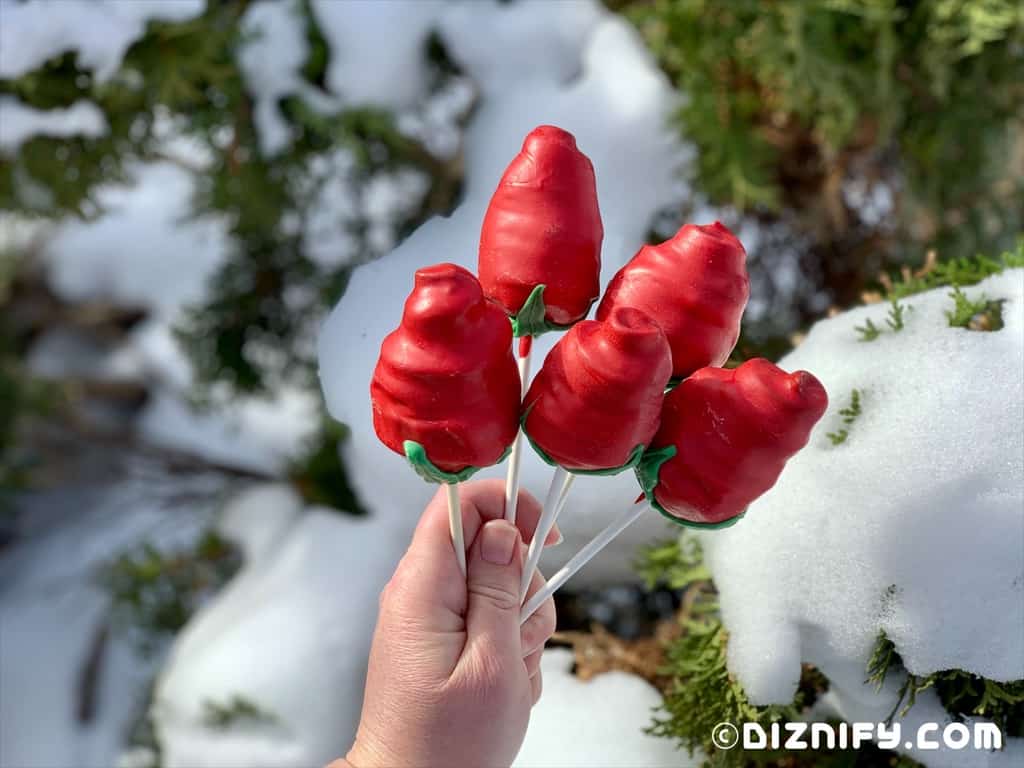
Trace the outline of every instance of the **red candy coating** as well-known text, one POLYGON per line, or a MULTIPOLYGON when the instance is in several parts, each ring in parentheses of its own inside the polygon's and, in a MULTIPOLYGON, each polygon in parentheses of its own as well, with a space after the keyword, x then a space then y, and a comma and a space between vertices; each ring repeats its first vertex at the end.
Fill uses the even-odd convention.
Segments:
POLYGON ((666 395, 659 430, 651 444, 651 451, 674 445, 677 453, 660 466, 653 494, 662 511, 684 522, 717 526, 741 515, 749 504, 774 486, 787 461, 807 443, 811 430, 825 412, 828 401, 825 389, 813 375, 804 371, 788 374, 765 359, 753 359, 734 369, 702 368, 666 395))
POLYGON ((623 307, 612 312, 605 322, 584 321, 574 326, 551 350, 524 399, 524 430, 535 446, 556 463, 572 471, 596 472, 621 468, 638 459, 637 446, 646 446, 657 431, 664 389, 671 375, 670 349, 661 328, 641 311, 623 307))
POLYGON ((451 474, 472 467, 483 467, 496 463, 517 436, 520 401, 520 378, 511 351, 511 326, 503 311, 485 299, 478 281, 469 271, 452 264, 441 264, 416 271, 414 287, 405 304, 400 326, 385 338, 370 386, 374 428, 384 445, 404 455, 404 440, 420 442, 433 466, 451 474))
POLYGON ((610 281, 596 314, 598 320, 604 319, 617 306, 630 306, 643 310, 661 325, 670 343, 673 357, 673 378, 683 378, 704 366, 720 366, 727 360, 739 337, 741 317, 749 297, 749 282, 745 265, 746 253, 740 241, 723 225, 717 221, 710 225, 684 225, 673 238, 657 245, 645 245, 610 281))
POLYGON ((527 134, 521 150, 506 169, 484 215, 480 243, 478 272, 485 294, 502 306, 509 315, 517 315, 536 286, 544 284, 545 321, 563 327, 583 318, 599 294, 600 253, 603 231, 598 205, 594 172, 590 159, 577 149, 573 135, 555 126, 540 126, 527 134))

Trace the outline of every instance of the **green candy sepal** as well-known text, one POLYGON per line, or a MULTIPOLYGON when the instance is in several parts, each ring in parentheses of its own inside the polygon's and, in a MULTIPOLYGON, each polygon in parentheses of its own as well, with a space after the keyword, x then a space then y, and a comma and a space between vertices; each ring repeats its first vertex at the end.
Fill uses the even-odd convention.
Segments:
POLYGON ((538 336, 550 331, 565 331, 573 324, 563 325, 550 322, 545 319, 546 311, 543 295, 546 285, 540 283, 532 290, 527 299, 516 315, 511 317, 513 336, 517 338, 525 336, 538 336))
POLYGON ((646 451, 634 470, 645 497, 650 506, 665 518, 674 524, 688 528, 707 530, 723 529, 732 526, 745 515, 745 511, 739 515, 717 523, 701 523, 684 520, 667 512, 655 499, 654 491, 658 483, 658 476, 662 465, 677 454, 677 449, 673 444, 659 449, 646 451))
MULTIPOLYGON (((434 465, 429 459, 423 446, 415 441, 407 440, 402 443, 405 455, 409 463, 417 474, 427 482, 446 484, 455 484, 467 480, 482 468, 480 467, 469 466, 455 473, 445 472, 434 465)), ((502 455, 494 464, 499 464, 507 457, 511 450, 511 446, 508 446, 502 455)))

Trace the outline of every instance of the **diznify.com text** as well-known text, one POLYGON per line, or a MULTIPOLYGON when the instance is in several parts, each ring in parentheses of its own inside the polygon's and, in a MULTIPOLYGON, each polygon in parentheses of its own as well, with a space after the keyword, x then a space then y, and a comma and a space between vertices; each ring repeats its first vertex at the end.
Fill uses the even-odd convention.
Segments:
POLYGON ((926 723, 904 737, 900 723, 814 723, 798 722, 776 723, 766 727, 756 723, 744 723, 741 728, 724 721, 712 729, 712 740, 716 747, 726 750, 739 746, 748 750, 856 749, 872 740, 879 748, 929 751, 942 749, 959 750, 997 750, 1003 747, 1002 733, 994 723, 950 723, 943 726, 937 723, 926 723))

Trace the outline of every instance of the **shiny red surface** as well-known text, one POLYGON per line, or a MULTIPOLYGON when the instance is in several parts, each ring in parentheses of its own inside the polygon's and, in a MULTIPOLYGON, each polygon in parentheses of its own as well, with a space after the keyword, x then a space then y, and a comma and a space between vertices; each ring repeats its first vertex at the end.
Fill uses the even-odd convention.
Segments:
POLYGON ((719 366, 725 362, 739 337, 741 317, 749 297, 749 282, 745 266, 746 254, 741 242, 722 224, 716 222, 710 225, 684 225, 673 238, 660 244, 644 246, 610 281, 596 314, 597 319, 604 319, 615 307, 628 306, 643 310, 661 325, 672 348, 674 378, 684 378, 704 366, 719 366))
POLYGON ((652 449, 675 445, 678 453, 661 466, 654 494, 658 503, 669 513, 687 521, 699 523, 719 523, 741 514, 748 505, 774 485, 788 460, 806 444, 812 428, 825 412, 828 400, 825 389, 812 374, 802 371, 788 374, 765 359, 753 359, 734 369, 702 368, 666 396, 659 430, 651 444, 652 449))
POLYGON ((609 315, 606 321, 583 321, 569 330, 550 352, 524 399, 525 430, 533 442, 551 458, 568 469, 595 470, 619 467, 626 463, 637 445, 646 445, 657 431, 664 390, 671 373, 670 350, 663 332, 650 318, 638 310, 621 308, 609 315))
POLYGON ((594 172, 590 159, 577 149, 574 136, 554 126, 539 126, 526 136, 522 149, 505 171, 486 211, 481 232, 478 273, 485 293, 512 315, 516 315, 536 285, 544 284, 545 318, 554 324, 567 325, 583 318, 599 294, 600 253, 603 231, 598 205, 594 172))
POLYGON ((430 461, 445 472, 457 472, 469 466, 482 467, 496 463, 517 435, 520 403, 520 378, 511 350, 512 330, 508 319, 501 309, 486 300, 477 279, 467 270, 452 264, 441 264, 416 271, 414 287, 405 304, 400 326, 385 338, 371 384, 372 419, 378 436, 389 448, 404 455, 403 442, 410 439, 423 445, 430 461))

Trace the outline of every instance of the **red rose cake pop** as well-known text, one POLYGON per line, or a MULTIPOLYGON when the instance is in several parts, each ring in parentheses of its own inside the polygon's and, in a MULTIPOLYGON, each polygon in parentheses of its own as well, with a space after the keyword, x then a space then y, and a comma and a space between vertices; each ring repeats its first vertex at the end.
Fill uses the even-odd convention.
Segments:
POLYGON ((521 383, 511 351, 511 326, 502 310, 485 299, 479 283, 469 271, 453 264, 441 264, 416 271, 414 288, 405 303, 400 326, 385 338, 370 386, 374 428, 382 443, 408 458, 419 473, 429 480, 452 483, 465 479, 477 469, 500 462, 517 435, 521 383))
POLYGON ((545 460, 575 473, 612 473, 634 465, 657 430, 664 390, 671 374, 670 348, 661 328, 642 311, 620 306, 603 321, 583 321, 572 328, 551 350, 524 399, 523 430, 545 460))
POLYGON ((732 370, 708 367, 700 369, 664 397, 660 427, 636 472, 649 502, 665 516, 678 523, 703 527, 721 527, 737 521, 750 503, 774 486, 787 460, 806 445, 812 428, 825 412, 828 400, 825 389, 813 375, 804 371, 788 374, 765 359, 753 359, 732 370))
POLYGON ((560 128, 544 125, 527 134, 521 150, 506 169, 486 211, 481 231, 478 272, 485 294, 514 318, 515 336, 537 335, 553 328, 564 328, 584 318, 599 294, 600 252, 603 235, 593 167, 588 157, 578 150, 574 137, 560 128))
POLYGON ((605 319, 616 307, 630 306, 644 311, 660 324, 667 337, 672 350, 674 379, 682 379, 704 366, 720 366, 725 362, 735 345, 739 336, 741 318, 749 297, 749 281, 745 266, 746 253, 740 241, 723 225, 717 221, 710 225, 684 225, 673 238, 657 245, 645 245, 611 280, 596 313, 597 320, 605 319))

